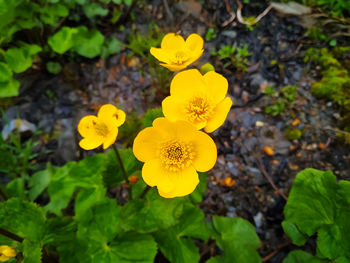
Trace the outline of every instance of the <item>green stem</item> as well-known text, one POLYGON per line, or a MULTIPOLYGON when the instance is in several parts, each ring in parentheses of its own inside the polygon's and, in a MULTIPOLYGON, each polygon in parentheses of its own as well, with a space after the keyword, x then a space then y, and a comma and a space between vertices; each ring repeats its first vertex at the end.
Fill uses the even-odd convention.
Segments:
POLYGON ((18 242, 23 242, 24 239, 21 237, 17 236, 17 235, 2 228, 0 228, 0 235, 6 236, 7 237, 18 242))
POLYGON ((113 149, 116 155, 118 161, 120 165, 122 172, 123 175, 126 182, 127 188, 128 190, 129 200, 132 200, 132 190, 131 185, 129 180, 124 166, 121 158, 117 148, 115 144, 112 144, 113 149))
POLYGON ((143 191, 139 196, 139 198, 143 198, 148 192, 151 188, 151 187, 147 185, 145 189, 143 191))

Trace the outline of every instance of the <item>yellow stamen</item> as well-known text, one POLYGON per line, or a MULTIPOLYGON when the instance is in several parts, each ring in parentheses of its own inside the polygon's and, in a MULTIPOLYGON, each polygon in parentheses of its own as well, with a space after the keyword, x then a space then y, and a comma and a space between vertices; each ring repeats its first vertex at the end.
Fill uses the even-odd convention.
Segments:
POLYGON ((193 147, 192 144, 188 143, 184 143, 176 140, 172 140, 162 144, 160 147, 160 153, 159 153, 161 161, 165 166, 166 169, 173 172, 183 169, 190 166, 194 157, 193 147))
POLYGON ((209 100, 206 99, 201 97, 196 97, 189 101, 189 102, 186 107, 187 116, 190 122, 199 122, 207 120, 210 116, 212 114, 213 108, 209 100))
POLYGON ((93 122, 94 127, 96 134, 104 137, 108 135, 109 131, 108 127, 105 123, 101 122, 93 122))
POLYGON ((183 51, 177 51, 174 55, 174 56, 171 60, 174 64, 181 65, 186 62, 189 58, 187 54, 183 51))

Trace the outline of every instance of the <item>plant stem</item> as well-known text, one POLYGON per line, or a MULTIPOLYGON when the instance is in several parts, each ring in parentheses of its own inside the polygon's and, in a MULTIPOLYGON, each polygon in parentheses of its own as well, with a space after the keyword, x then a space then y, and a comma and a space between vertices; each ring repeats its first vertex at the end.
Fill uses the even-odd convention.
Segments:
POLYGON ((145 189, 143 191, 139 196, 139 198, 143 198, 151 188, 151 187, 147 185, 145 189))
POLYGON ((24 239, 21 237, 17 236, 17 235, 2 228, 0 228, 0 234, 14 240, 18 242, 23 242, 24 239))
POLYGON ((113 149, 116 155, 118 161, 120 165, 122 172, 123 175, 126 182, 127 187, 128 191, 129 200, 132 200, 132 190, 131 185, 129 180, 125 169, 121 158, 117 148, 115 144, 112 144, 113 149))

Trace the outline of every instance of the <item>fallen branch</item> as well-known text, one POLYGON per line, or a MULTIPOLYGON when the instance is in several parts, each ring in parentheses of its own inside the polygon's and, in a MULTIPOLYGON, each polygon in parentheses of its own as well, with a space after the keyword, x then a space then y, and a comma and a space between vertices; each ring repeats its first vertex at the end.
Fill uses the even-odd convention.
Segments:
POLYGON ((250 26, 254 25, 260 21, 273 7, 270 5, 259 15, 253 20, 255 21, 249 22, 243 19, 242 14, 242 12, 243 6, 239 0, 236 0, 237 6, 238 4, 237 15, 237 19, 241 24, 252 25, 250 26))

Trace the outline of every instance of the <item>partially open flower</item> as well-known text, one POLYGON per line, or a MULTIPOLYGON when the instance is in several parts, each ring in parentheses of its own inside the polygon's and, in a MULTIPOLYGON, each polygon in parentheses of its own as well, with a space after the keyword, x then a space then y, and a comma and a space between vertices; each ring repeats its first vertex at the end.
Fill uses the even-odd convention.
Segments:
POLYGON ((5 262, 11 259, 12 258, 16 257, 16 252, 14 248, 4 245, 1 245, 3 246, 0 246, 0 260, 1 262, 5 262))
POLYGON ((226 96, 228 88, 228 83, 225 77, 213 71, 211 71, 203 75, 197 69, 190 69, 178 73, 172 80, 170 88, 170 95, 163 100, 162 105, 162 109, 165 117, 172 121, 181 120, 185 120, 190 122, 195 125, 198 130, 204 128, 205 131, 209 133, 214 131, 223 124, 232 105, 232 99, 226 96))
POLYGON ((161 44, 161 48, 152 47, 149 52, 160 61, 165 63, 159 64, 165 67, 172 71, 178 71, 185 68, 189 65, 195 61, 202 55, 203 51, 203 39, 197 34, 191 34, 185 41, 182 36, 174 33, 167 33, 162 40, 161 44))
POLYGON ((142 176, 145 182, 151 187, 157 186, 159 194, 163 197, 168 198, 178 197, 188 195, 194 191, 199 182, 197 171, 204 172, 210 170, 215 164, 217 157, 217 151, 215 143, 206 133, 196 130, 195 126, 185 121, 180 121, 172 122, 164 118, 157 118, 153 123, 153 127, 149 127, 141 131, 135 139, 133 146, 133 152, 137 159, 145 163, 142 169, 142 176))
POLYGON ((80 121, 78 125, 78 130, 80 134, 83 138, 79 143, 80 147, 86 150, 90 150, 98 147, 103 144, 103 149, 107 148, 114 143, 117 137, 118 133, 118 129, 125 121, 126 114, 121 110, 117 109, 114 105, 107 104, 102 106, 98 112, 97 116, 90 115, 83 117, 80 121))

